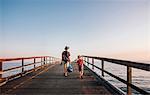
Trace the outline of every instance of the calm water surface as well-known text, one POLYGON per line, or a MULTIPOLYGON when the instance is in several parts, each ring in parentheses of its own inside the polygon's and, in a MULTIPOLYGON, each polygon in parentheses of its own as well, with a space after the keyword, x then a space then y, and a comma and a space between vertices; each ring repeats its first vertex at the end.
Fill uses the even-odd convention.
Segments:
MULTIPOLYGON (((139 70, 141 69, 136 69, 132 68, 132 83, 137 86, 150 93, 150 73, 149 71, 139 70)), ((104 62, 104 69, 115 75, 116 75, 125 80, 127 80, 127 72, 126 74, 127 70, 127 67, 125 66, 123 66, 115 64, 108 62, 104 62)), ((126 92, 127 88, 126 90, 126 85, 117 80, 118 79, 113 78, 110 76, 106 74, 103 75, 105 75, 104 78, 114 85, 116 86, 125 92, 126 92)), ((101 68, 101 63, 100 61, 96 61, 95 64, 97 66, 101 68)), ((98 74, 101 75, 101 71, 95 68, 94 67, 94 71, 98 74)), ((134 94, 138 94, 138 92, 134 91, 133 90, 134 94)), ((92 66, 88 66, 91 68, 92 70, 92 66)), ((150 64, 149 62, 148 64, 150 64)))

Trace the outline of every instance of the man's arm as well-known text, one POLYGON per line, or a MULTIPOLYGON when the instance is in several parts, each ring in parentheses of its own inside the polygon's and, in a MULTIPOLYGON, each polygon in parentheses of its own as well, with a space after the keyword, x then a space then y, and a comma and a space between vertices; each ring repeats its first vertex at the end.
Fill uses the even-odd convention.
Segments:
POLYGON ((71 63, 70 56, 70 52, 68 52, 69 63, 71 63))

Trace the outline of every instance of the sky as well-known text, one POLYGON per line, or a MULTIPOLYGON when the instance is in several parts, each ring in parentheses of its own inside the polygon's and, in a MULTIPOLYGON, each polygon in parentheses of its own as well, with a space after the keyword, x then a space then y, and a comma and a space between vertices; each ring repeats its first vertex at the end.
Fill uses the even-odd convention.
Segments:
POLYGON ((72 60, 76 58, 77 55, 86 55, 103 57, 107 57, 123 59, 141 61, 150 61, 150 0, 0 0, 0 58, 20 57, 33 56, 44 56, 46 55, 51 56, 60 57, 63 50, 66 45, 70 47, 71 56, 72 60))

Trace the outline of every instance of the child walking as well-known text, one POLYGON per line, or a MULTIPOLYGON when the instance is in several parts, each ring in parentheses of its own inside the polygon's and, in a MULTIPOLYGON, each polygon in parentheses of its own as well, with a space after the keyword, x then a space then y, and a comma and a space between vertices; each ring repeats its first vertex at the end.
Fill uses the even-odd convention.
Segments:
POLYGON ((79 54, 77 61, 79 72, 80 73, 79 78, 83 79, 83 71, 84 69, 83 60, 79 54))

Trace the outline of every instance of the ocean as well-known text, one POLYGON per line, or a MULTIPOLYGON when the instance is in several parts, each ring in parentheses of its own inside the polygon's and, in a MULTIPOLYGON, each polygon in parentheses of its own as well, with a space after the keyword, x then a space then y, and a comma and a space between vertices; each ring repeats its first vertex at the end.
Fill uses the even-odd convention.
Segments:
MULTIPOLYGON (((141 69, 136 69, 132 68, 132 84, 133 84, 138 87, 150 93, 150 73, 149 71, 139 70, 141 69)), ((104 62, 104 69, 115 75, 116 75, 121 78, 125 80, 127 80, 127 67, 125 66, 120 65, 108 62, 104 62)), ((121 82, 105 73, 104 74, 104 79, 108 80, 109 82, 123 91, 126 92, 127 90, 126 84, 121 83, 121 82)), ((95 72, 99 75, 101 75, 101 71, 96 68, 94 68, 94 70, 91 68, 93 67, 89 65, 89 68, 93 70, 95 72)), ((101 61, 96 60, 94 65, 95 65, 101 68, 101 61)), ((133 95, 140 94, 137 91, 133 90, 133 95)), ((148 64, 150 64, 149 62, 148 64)))

